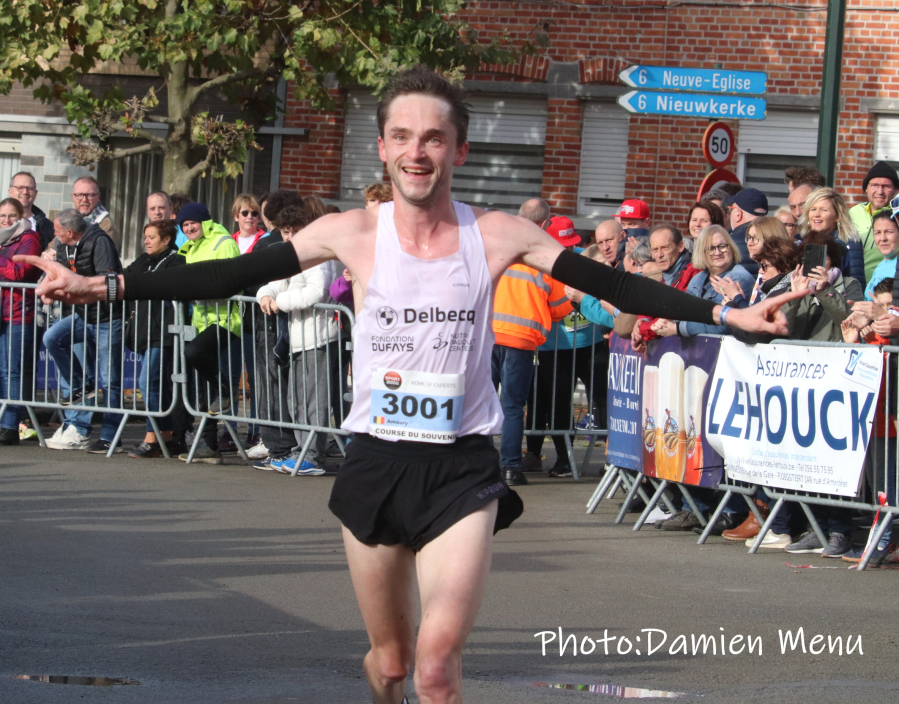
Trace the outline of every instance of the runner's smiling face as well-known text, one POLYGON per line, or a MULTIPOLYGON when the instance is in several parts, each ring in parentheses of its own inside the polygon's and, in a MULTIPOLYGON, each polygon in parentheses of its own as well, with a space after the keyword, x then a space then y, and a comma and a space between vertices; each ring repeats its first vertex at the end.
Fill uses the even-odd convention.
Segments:
POLYGON ((403 200, 413 205, 424 205, 432 201, 443 191, 448 195, 454 166, 462 166, 468 151, 468 144, 457 145, 457 130, 451 118, 450 107, 445 101, 434 97, 414 94, 398 97, 392 102, 384 127, 384 136, 378 139, 380 159, 385 162, 390 178, 403 200))

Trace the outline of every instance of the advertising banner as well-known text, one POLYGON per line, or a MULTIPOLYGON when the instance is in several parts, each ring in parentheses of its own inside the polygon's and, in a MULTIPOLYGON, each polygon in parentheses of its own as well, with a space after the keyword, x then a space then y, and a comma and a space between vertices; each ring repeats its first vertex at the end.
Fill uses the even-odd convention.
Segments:
POLYGON ((707 407, 706 435, 714 448, 724 456, 729 477, 771 487, 852 496, 857 496, 866 451, 871 435, 881 381, 883 359, 879 347, 863 345, 841 348, 820 348, 780 345, 746 345, 732 338, 725 338, 712 382, 707 407))
POLYGON ((612 334, 610 346, 608 409, 609 418, 608 461, 616 466, 639 470, 647 475, 696 486, 716 486, 722 478, 723 459, 709 444, 702 431, 709 389, 708 381, 715 366, 720 340, 716 337, 669 337, 651 342, 645 356, 634 352, 629 341, 612 334))

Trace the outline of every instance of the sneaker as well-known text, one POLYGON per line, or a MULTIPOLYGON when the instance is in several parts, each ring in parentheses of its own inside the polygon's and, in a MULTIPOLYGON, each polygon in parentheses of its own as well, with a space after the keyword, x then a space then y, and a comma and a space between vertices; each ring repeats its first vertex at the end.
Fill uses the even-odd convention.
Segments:
POLYGON ((225 399, 218 398, 209 406, 208 411, 209 415, 228 415, 231 411, 231 403, 230 399, 226 397, 225 399))
POLYGON ((532 452, 524 452, 522 459, 522 471, 533 472, 543 472, 543 456, 537 454, 532 452))
POLYGON ((47 446, 56 450, 87 450, 90 444, 87 436, 80 433, 75 426, 70 425, 64 430, 61 428, 55 433, 53 437, 47 440, 47 446))
POLYGON ((20 440, 26 441, 29 440, 37 440, 37 434, 35 430, 32 426, 30 419, 19 423, 19 434, 20 440))
POLYGON ((269 457, 269 451, 261 440, 247 451, 248 459, 257 460, 264 459, 269 457))
POLYGON ((790 553, 797 554, 801 554, 814 553, 819 554, 823 552, 824 548, 817 536, 813 531, 807 531, 801 536, 799 540, 786 546, 785 550, 790 553))
POLYGON ((822 557, 829 558, 837 558, 849 552, 852 548, 852 542, 851 537, 838 532, 832 532, 829 538, 828 544, 821 553, 822 557))
MULTIPOLYGON (((223 464, 222 453, 217 449, 213 450, 204 442, 202 442, 194 454, 192 462, 197 463, 215 465, 219 465, 223 464)), ((178 459, 185 462, 188 460, 189 453, 179 454, 178 459)))
MULTIPOLYGON (((879 567, 884 564, 892 564, 899 563, 899 553, 897 553, 898 546, 895 544, 889 544, 882 547, 878 546, 872 553, 867 567, 879 567)), ((841 556, 842 560, 854 564, 858 564, 861 560, 865 548, 863 547, 848 552, 841 556)))
POLYGON ((91 385, 83 388, 79 387, 71 392, 70 396, 60 399, 60 405, 67 406, 80 404, 84 401, 92 399, 96 396, 96 391, 91 385))
POLYGON ((265 471, 280 471, 277 467, 273 465, 273 460, 268 457, 262 459, 257 461, 252 465, 254 469, 265 471))
POLYGON ((236 453, 238 449, 236 444, 227 429, 218 440, 218 449, 222 452, 236 453))
POLYGON ((666 531, 689 531, 693 528, 701 525, 697 516, 693 513, 688 511, 683 510, 676 513, 667 520, 660 523, 656 523, 656 527, 666 531))
MULTIPOLYGON (((784 549, 791 545, 792 540, 790 534, 777 534, 770 531, 765 535, 758 549, 784 549)), ((746 540, 744 544, 748 547, 752 547, 756 538, 751 538, 746 540)))
POLYGON ((573 473, 569 464, 567 463, 561 463, 557 462, 550 470, 548 473, 548 477, 563 478, 572 477, 573 473))
POLYGON ((325 474, 325 470, 316 462, 308 459, 304 459, 297 469, 298 458, 293 457, 288 457, 280 460, 279 469, 282 473, 293 473, 296 467, 296 475, 313 476, 319 476, 325 474))
POLYGON ((20 441, 19 431, 16 429, 12 429, 0 428, 0 445, 18 445, 20 441))
POLYGON ((647 524, 658 524, 671 518, 671 514, 665 511, 663 507, 655 506, 648 516, 645 522, 647 524))
MULTIPOLYGON (((100 439, 95 441, 87 448, 87 452, 91 454, 108 454, 110 448, 112 444, 111 441, 108 441, 100 439)), ((123 449, 120 442, 114 449, 114 453, 122 453, 123 449)))
POLYGON ((290 473, 291 469, 285 469, 283 464, 291 459, 289 456, 276 458, 269 457, 268 461, 269 467, 267 468, 272 471, 276 471, 280 473, 290 473))
POLYGON ((162 449, 158 442, 152 443, 142 442, 136 446, 128 453, 128 457, 133 458, 139 458, 143 459, 150 458, 156 458, 163 457, 162 449))
POLYGON ((592 414, 586 414, 580 421, 576 423, 575 427, 579 429, 590 430, 594 429, 594 420, 592 414))

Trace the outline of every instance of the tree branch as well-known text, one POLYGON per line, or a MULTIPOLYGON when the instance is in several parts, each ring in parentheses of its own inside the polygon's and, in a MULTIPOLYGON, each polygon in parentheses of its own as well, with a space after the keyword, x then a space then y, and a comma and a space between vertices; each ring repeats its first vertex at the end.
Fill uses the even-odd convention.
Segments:
POLYGON ((119 159, 135 155, 151 152, 157 150, 157 145, 153 143, 150 143, 124 149, 117 149, 113 150, 108 153, 108 159, 119 159))
POLYGON ((207 154, 206 158, 189 169, 184 177, 190 180, 190 182, 205 171, 211 166, 212 150, 210 150, 207 154))
POLYGON ((232 73, 221 74, 213 78, 208 80, 192 89, 189 102, 192 104, 198 97, 204 93, 227 84, 241 81, 253 78, 260 78, 277 75, 279 72, 279 68, 272 64, 264 68, 254 68, 232 73))

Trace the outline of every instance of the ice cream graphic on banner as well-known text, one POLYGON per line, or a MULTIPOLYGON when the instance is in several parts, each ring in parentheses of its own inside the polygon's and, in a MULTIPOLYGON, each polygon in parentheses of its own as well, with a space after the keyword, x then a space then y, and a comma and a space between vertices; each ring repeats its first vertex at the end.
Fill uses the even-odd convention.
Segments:
POLYGON ((659 368, 654 366, 645 366, 643 376, 643 394, 642 398, 644 414, 642 431, 643 435, 643 473, 648 476, 656 476, 656 450, 657 442, 656 429, 660 413, 659 406, 659 368))
POLYGON ((687 424, 686 433, 686 469, 684 475, 684 481, 689 484, 700 484, 703 464, 702 430, 703 424, 703 396, 708 377, 708 373, 696 366, 690 366, 685 370, 684 395, 684 410, 687 424))
POLYGON ((686 435, 684 419, 684 361, 679 355, 669 352, 662 356, 659 363, 659 408, 661 415, 656 422, 656 477, 681 482, 685 465, 686 445, 686 435))

